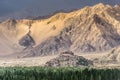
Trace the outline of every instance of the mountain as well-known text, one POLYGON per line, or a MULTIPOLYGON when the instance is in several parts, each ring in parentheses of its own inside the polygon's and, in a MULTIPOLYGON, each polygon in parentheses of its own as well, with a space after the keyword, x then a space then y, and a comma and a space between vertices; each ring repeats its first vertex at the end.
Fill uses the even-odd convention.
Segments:
POLYGON ((25 19, 19 20, 10 19, 0 23, 0 39, 1 49, 0 51, 1 55, 10 55, 14 54, 14 56, 21 57, 25 57, 42 56, 56 54, 58 54, 64 51, 69 50, 75 52, 73 53, 90 52, 100 52, 109 50, 115 47, 120 45, 120 6, 118 5, 113 6, 107 5, 101 3, 93 6, 87 6, 81 9, 66 13, 63 12, 57 13, 49 18, 42 19, 32 20, 25 19))

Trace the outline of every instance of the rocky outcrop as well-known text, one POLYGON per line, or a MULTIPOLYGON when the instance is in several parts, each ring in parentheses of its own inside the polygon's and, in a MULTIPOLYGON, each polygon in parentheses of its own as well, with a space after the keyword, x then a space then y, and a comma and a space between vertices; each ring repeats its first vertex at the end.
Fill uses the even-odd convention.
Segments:
POLYGON ((79 56, 73 55, 75 54, 69 51, 67 51, 62 53, 58 56, 58 57, 51 60, 47 62, 45 66, 54 67, 88 67, 93 66, 93 65, 92 61, 88 60, 81 56, 79 56))

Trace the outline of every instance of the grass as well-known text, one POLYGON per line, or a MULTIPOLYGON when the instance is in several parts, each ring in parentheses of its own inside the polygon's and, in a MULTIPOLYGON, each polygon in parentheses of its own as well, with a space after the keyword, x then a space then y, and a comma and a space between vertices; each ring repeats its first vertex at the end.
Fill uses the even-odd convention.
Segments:
POLYGON ((91 69, 87 68, 83 69, 79 68, 56 68, 44 67, 46 68, 42 67, 8 67, 2 68, 1 66, 0 71, 0 80, 120 80, 120 70, 118 69, 91 69))

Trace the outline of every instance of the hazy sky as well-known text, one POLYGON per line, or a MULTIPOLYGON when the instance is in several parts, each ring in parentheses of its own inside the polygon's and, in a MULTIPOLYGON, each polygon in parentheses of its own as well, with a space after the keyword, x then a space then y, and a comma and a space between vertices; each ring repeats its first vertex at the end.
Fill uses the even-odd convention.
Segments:
POLYGON ((66 9, 72 9, 79 8, 83 7, 87 5, 92 5, 100 2, 110 4, 119 4, 120 2, 120 0, 0 0, 0 16, 5 16, 9 14, 11 14, 15 12, 18 12, 22 10, 27 9, 31 10, 31 12, 37 10, 38 9, 40 14, 45 14, 51 12, 53 12, 57 10, 66 9), (35 10, 33 10, 34 8, 35 10))
POLYGON ((35 0, 0 0, 0 16, 3 15, 5 15, 13 12, 18 11, 26 7, 30 4, 33 3, 31 2, 35 0))

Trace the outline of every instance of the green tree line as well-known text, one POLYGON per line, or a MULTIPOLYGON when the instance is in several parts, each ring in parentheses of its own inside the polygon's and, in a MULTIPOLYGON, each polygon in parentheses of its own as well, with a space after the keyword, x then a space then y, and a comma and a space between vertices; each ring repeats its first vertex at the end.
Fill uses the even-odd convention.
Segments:
POLYGON ((86 68, 85 69, 79 68, 54 68, 44 67, 46 68, 42 67, 7 67, 5 68, 0 68, 0 80, 120 80, 120 69, 93 69, 91 68, 92 69, 86 68))

